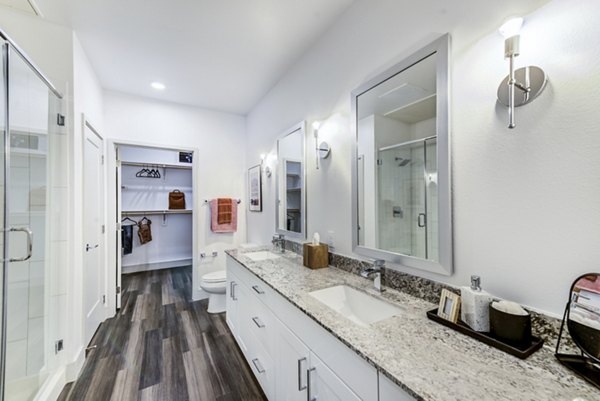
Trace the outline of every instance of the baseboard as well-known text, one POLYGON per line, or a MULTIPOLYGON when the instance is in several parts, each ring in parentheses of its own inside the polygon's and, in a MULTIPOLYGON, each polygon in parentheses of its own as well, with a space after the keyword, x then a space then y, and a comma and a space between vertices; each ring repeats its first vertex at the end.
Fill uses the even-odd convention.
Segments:
POLYGON ((32 401, 55 401, 59 396, 67 382, 66 377, 66 370, 64 366, 61 366, 57 371, 46 380, 44 384, 40 389, 32 401))
POLYGON ((77 352, 75 357, 72 362, 67 365, 66 370, 66 382, 70 382, 76 380, 79 376, 85 362, 85 347, 80 347, 77 352))
POLYGON ((170 261, 157 262, 145 264, 132 265, 128 266, 122 266, 122 274, 127 274, 140 272, 157 270, 178 267, 187 266, 191 266, 194 259, 191 258, 187 259, 182 259, 170 261))

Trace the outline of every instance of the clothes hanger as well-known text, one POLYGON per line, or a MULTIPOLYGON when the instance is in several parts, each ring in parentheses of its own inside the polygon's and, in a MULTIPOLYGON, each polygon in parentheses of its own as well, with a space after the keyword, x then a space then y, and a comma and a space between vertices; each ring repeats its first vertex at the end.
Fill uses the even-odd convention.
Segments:
POLYGON ((126 217, 122 219, 122 222, 129 221, 136 225, 138 224, 138 222, 128 217, 126 217))
POLYGON ((143 224, 144 220, 148 221, 147 222, 147 224, 151 224, 153 222, 145 216, 137 223, 139 225, 143 224))

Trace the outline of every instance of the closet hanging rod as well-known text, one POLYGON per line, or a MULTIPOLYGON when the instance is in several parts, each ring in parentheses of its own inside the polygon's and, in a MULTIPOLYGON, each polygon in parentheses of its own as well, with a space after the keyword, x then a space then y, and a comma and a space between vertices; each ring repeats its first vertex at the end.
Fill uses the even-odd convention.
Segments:
MULTIPOLYGON (((242 200, 240 199, 236 199, 236 203, 239 204, 241 204, 242 200)), ((210 201, 206 199, 204 199, 204 204, 208 204, 210 201)))
POLYGON ((126 217, 131 216, 135 216, 156 215, 179 214, 192 214, 193 210, 181 209, 173 209, 171 210, 152 210, 130 211, 121 211, 121 215, 126 217))
POLYGON ((176 169, 191 170, 193 166, 179 165, 170 164, 158 163, 147 163, 129 162, 121 161, 121 165, 127 166, 146 167, 152 167, 165 168, 176 169))
POLYGON ((194 190, 192 187, 172 186, 160 186, 160 187, 148 185, 121 185, 121 189, 128 190, 133 190, 144 191, 169 192, 175 190, 179 190, 183 192, 194 190))

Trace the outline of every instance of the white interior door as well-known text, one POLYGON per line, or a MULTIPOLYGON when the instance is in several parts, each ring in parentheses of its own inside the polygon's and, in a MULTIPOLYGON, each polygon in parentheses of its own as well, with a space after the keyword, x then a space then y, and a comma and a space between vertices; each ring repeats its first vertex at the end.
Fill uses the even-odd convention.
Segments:
POLYGON ((116 264, 115 262, 116 270, 116 308, 117 310, 121 308, 122 292, 122 225, 121 219, 122 207, 122 198, 121 194, 122 178, 121 162, 117 159, 116 172, 116 226, 117 230, 116 243, 116 264))
POLYGON ((104 259, 105 246, 104 241, 104 190, 103 153, 103 139, 85 122, 84 127, 84 178, 83 188, 84 192, 83 213, 84 256, 83 277, 84 282, 83 293, 83 303, 85 314, 85 342, 88 343, 104 318, 104 305, 106 301, 106 279, 104 259))

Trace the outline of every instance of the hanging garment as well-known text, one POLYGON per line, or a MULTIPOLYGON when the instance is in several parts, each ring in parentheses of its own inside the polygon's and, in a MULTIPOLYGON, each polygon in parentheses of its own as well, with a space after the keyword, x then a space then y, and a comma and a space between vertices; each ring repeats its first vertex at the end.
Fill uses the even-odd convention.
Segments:
POLYGON ((129 224, 122 224, 121 232, 122 236, 122 247, 124 255, 131 254, 133 246, 133 226, 138 224, 138 222, 128 217, 123 218, 120 223, 129 222, 129 224))
POLYGON ((216 233, 233 233, 237 231, 237 203, 236 199, 224 198, 214 199, 210 201, 211 221, 211 230, 216 233))
POLYGON ((123 254, 125 255, 130 254, 132 253, 133 241, 133 225, 124 225, 121 230, 122 236, 122 244, 123 254))
POLYGON ((175 190, 169 193, 169 209, 185 209, 185 194, 179 190, 175 190))
POLYGON ((151 225, 152 221, 145 217, 137 223, 138 227, 138 235, 140 242, 141 246, 152 241, 151 225))

